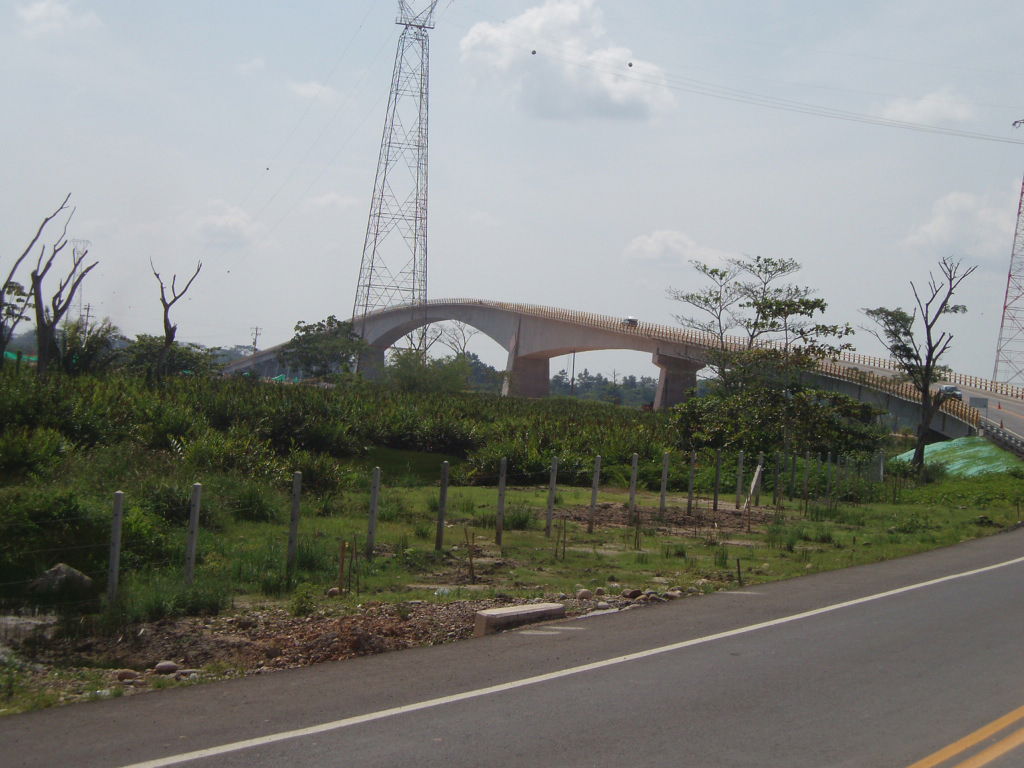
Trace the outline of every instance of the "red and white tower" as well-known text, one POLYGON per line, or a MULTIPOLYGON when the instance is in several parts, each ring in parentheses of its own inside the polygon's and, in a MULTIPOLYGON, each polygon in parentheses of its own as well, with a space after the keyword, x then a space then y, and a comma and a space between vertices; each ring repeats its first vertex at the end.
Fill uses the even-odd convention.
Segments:
POLYGON ((994 365, 993 380, 1020 385, 1024 385, 1024 183, 1022 183, 1015 233, 1011 255, 1007 285, 994 365))

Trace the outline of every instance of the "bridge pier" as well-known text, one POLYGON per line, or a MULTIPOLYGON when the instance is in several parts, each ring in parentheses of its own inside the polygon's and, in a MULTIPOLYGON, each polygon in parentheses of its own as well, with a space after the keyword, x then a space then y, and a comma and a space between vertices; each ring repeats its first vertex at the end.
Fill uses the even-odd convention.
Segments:
POLYGON ((510 353, 505 380, 502 386, 502 395, 535 398, 548 397, 550 388, 549 358, 513 357, 510 353))
POLYGON ((696 372, 705 366, 702 363, 662 354, 657 352, 652 356, 652 360, 660 370, 659 379, 654 404, 654 409, 659 410, 670 407, 686 400, 688 392, 696 387, 696 372))
POLYGON ((377 381, 383 378, 385 364, 386 347, 370 346, 363 350, 358 359, 357 368, 358 373, 364 378, 371 381, 377 381))

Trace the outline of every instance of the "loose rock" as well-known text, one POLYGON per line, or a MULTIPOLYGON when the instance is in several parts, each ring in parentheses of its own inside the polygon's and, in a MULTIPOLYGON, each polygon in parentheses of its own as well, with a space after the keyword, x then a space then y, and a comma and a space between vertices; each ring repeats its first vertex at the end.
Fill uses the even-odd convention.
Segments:
POLYGON ((580 589, 576 594, 576 599, 583 600, 590 600, 594 598, 594 594, 591 590, 587 589, 580 589))
POLYGON ((154 667, 154 672, 161 675, 168 675, 173 674, 179 670, 180 666, 174 661, 165 660, 157 663, 154 667))

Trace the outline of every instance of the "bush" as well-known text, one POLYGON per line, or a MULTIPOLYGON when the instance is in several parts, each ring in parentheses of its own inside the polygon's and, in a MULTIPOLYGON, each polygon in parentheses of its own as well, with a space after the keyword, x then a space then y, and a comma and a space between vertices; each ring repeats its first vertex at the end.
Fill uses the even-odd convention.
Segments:
POLYGON ((56 463, 65 453, 69 446, 59 431, 50 428, 41 427, 33 429, 25 427, 11 427, 0 433, 0 473, 8 474, 39 472, 56 463))
POLYGON ((275 522, 279 517, 279 511, 264 487, 253 481, 245 481, 230 501, 230 509, 234 519, 256 522, 275 522))

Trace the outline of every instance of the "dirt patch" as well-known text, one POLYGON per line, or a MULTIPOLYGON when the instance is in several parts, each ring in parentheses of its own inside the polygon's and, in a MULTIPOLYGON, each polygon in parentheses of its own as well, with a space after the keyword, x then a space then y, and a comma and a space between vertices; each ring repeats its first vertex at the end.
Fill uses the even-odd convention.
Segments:
MULTIPOLYGON (((7 638, 30 685, 52 696, 51 704, 135 694, 167 685, 171 681, 194 682, 244 676, 420 646, 442 644, 471 637, 477 610, 531 602, 527 598, 497 598, 436 603, 416 601, 395 604, 369 603, 358 606, 330 606, 308 617, 295 617, 280 607, 251 608, 230 616, 177 619, 139 625, 114 636, 53 637, 41 632, 26 638, 7 638), (158 675, 153 669, 160 661, 174 661, 180 669, 173 675, 158 675)), ((597 600, 560 599, 570 616, 583 614, 596 609, 597 600)), ((601 597, 615 608, 633 602, 619 597, 601 597)))
MULTIPOLYGON (((654 529, 660 533, 682 536, 703 537, 711 531, 738 532, 746 530, 748 523, 748 512, 741 510, 734 510, 733 505, 720 501, 718 510, 712 509, 712 502, 708 499, 696 499, 692 511, 688 513, 685 506, 668 505, 664 513, 654 509, 637 507, 642 527, 654 529)), ((634 524, 628 505, 621 503, 602 503, 597 505, 594 515, 594 525, 600 527, 628 527, 634 524)), ((762 528, 770 522, 774 510, 762 507, 750 509, 749 522, 753 528, 762 528)), ((559 510, 560 514, 577 523, 586 524, 591 518, 589 506, 578 506, 559 510)))

